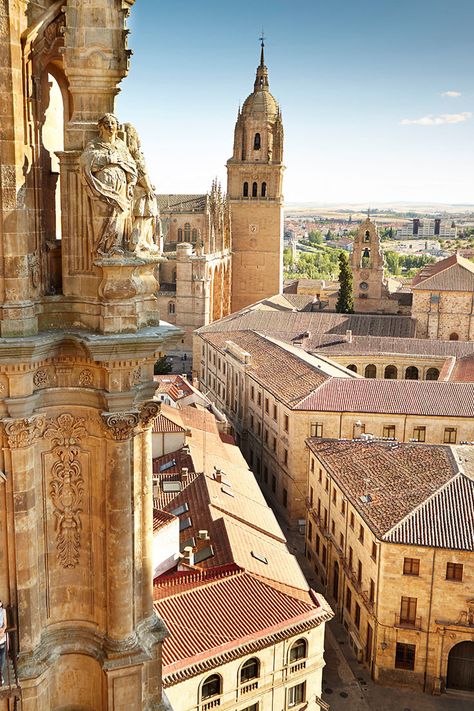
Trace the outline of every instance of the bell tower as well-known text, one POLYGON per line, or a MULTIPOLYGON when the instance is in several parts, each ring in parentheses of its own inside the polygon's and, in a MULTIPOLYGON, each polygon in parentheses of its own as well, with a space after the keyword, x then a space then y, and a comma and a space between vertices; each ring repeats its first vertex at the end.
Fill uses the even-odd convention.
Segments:
POLYGON ((379 312, 383 310, 384 300, 389 297, 387 281, 384 276, 384 260, 380 245, 378 232, 376 226, 369 217, 361 224, 355 237, 351 257, 351 265, 353 276, 354 307, 356 312, 379 312))
POLYGON ((238 114, 234 135, 234 148, 232 157, 227 162, 228 179, 227 193, 230 204, 232 224, 232 311, 237 311, 252 303, 280 292, 282 288, 283 202, 282 188, 283 172, 283 126, 280 108, 269 90, 268 72, 264 59, 264 41, 262 36, 260 63, 257 69, 253 93, 248 96, 238 114))

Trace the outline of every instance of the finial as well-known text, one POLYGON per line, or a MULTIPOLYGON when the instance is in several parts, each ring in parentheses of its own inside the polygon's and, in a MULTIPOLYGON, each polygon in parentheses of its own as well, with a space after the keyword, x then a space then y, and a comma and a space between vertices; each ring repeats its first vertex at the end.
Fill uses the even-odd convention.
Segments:
POLYGON ((264 43, 265 37, 263 28, 262 27, 262 32, 260 38, 259 38, 261 45, 261 53, 260 66, 263 67, 264 65, 264 43))
POLYGON ((368 207, 367 212, 367 218, 370 219, 370 207, 368 207))

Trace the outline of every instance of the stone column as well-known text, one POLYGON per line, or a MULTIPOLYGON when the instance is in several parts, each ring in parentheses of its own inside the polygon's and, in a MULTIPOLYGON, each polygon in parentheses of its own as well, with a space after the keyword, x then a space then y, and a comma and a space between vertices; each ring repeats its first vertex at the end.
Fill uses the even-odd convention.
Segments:
POLYGON ((39 557, 37 527, 39 513, 37 509, 35 478, 34 444, 43 433, 45 425, 45 418, 40 416, 32 416, 27 418, 11 419, 4 419, 3 423, 10 450, 12 486, 13 490, 15 530, 14 535, 16 553, 17 599, 18 609, 19 639, 22 656, 33 652, 40 642, 44 614, 40 606, 40 594, 39 557))
POLYGON ((152 462, 151 431, 149 427, 142 435, 142 505, 143 509, 142 522, 142 534, 143 538, 142 557, 142 613, 144 618, 151 616, 153 612, 153 497, 152 474, 152 462))

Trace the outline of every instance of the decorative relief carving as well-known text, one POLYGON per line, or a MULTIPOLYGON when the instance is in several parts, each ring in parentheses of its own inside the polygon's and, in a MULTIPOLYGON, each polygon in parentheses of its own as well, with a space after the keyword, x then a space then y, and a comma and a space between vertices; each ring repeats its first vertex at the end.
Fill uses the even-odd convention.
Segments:
POLYGON ((155 417, 159 414, 161 407, 159 402, 153 401, 148 401, 142 405, 140 409, 140 420, 143 426, 145 427, 149 426, 155 417))
POLYGON ((41 369, 37 371, 36 372, 33 377, 33 382, 36 387, 38 387, 47 386, 49 383, 49 379, 48 374, 45 370, 41 369))
POLYGON ((3 422, 9 445, 11 449, 21 448, 30 446, 39 438, 43 435, 46 421, 43 416, 33 416, 28 418, 14 419, 9 420, 5 419, 3 422))
POLYGON ((85 370, 82 370, 79 376, 79 385, 85 387, 89 387, 93 385, 94 381, 93 375, 92 371, 88 369, 83 369, 85 370))
POLYGON ((38 255, 37 251, 33 253, 28 255, 28 269, 31 279, 32 285, 35 289, 39 286, 40 282, 40 264, 38 255))
POLYGON ((123 441, 135 435, 137 426, 148 427, 152 421, 160 413, 160 403, 152 400, 140 405, 138 409, 124 412, 103 412, 101 415, 103 423, 113 438, 118 441, 123 441))
POLYGON ((51 439, 53 447, 52 452, 56 460, 52 467, 52 476, 50 486, 50 493, 54 509, 57 551, 60 564, 65 568, 73 568, 78 564, 80 552, 82 523, 81 518, 84 489, 84 480, 81 465, 78 459, 81 438, 86 435, 85 418, 76 418, 68 413, 64 413, 48 423, 44 433, 45 437, 51 439))
POLYGON ((141 382, 141 377, 142 373, 141 368, 139 365, 138 367, 132 370, 129 375, 129 387, 131 388, 141 382))

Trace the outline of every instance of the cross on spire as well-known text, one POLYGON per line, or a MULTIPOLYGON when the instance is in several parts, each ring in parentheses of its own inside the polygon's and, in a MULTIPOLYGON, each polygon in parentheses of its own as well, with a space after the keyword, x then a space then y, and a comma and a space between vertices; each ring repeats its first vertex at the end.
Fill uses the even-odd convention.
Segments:
POLYGON ((260 66, 264 67, 264 49, 265 43, 264 45, 265 38, 264 31, 262 27, 261 37, 260 35, 259 39, 261 44, 261 53, 260 66))

